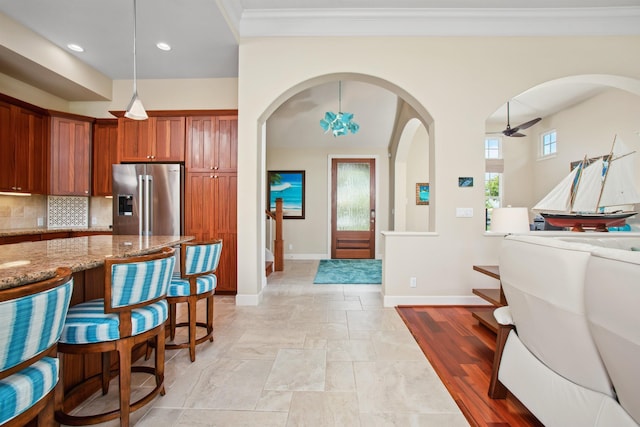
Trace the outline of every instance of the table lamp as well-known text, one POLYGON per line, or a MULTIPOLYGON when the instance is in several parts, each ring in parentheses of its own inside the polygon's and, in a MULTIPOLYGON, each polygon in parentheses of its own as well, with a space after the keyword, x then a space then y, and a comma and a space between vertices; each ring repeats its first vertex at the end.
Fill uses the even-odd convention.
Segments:
POLYGON ((528 213, 528 209, 523 207, 506 207, 504 208, 493 208, 491 218, 490 232, 509 234, 518 233, 525 233, 530 231, 528 213))

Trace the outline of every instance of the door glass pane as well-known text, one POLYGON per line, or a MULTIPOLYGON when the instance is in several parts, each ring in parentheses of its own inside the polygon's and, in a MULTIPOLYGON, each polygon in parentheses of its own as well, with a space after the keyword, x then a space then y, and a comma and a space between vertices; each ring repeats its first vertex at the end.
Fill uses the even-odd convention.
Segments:
POLYGON ((337 170, 336 211, 337 221, 337 230, 346 231, 365 231, 369 230, 370 212, 370 166, 366 163, 337 163, 337 170))

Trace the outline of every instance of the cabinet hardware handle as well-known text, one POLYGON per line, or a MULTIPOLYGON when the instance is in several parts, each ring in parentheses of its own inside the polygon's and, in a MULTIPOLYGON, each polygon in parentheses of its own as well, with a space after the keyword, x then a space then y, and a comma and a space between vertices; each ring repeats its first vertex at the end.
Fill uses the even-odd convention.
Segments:
POLYGON ((219 168, 220 167, 216 166, 215 165, 214 170, 218 170, 219 168))

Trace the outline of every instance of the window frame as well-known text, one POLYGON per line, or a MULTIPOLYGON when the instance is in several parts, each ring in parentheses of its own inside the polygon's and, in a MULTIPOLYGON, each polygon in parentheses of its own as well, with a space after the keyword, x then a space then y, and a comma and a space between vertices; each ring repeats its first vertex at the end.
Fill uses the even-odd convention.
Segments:
POLYGON ((539 151, 539 158, 544 159, 553 157, 557 155, 558 146, 558 142, 557 133, 556 129, 552 129, 547 131, 540 134, 539 151), (545 148, 554 146, 554 151, 545 154, 545 148), (553 134, 554 138, 552 142, 546 143, 545 139, 553 134))

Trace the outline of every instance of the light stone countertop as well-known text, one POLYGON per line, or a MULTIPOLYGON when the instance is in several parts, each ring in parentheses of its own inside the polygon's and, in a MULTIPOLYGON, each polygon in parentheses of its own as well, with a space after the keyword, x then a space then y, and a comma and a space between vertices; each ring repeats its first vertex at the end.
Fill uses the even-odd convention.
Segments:
POLYGON ((41 227, 37 228, 4 229, 0 229, 0 237, 12 236, 21 235, 42 234, 62 232, 103 232, 107 231, 110 232, 113 230, 107 226, 93 226, 95 227, 75 228, 45 228, 41 227))
POLYGON ((70 267, 73 272, 90 269, 103 265, 105 257, 117 257, 141 255, 157 251, 168 246, 176 246, 183 242, 193 240, 193 236, 149 236, 127 235, 99 235, 93 236, 58 239, 42 241, 0 245, 0 290, 38 281, 53 277, 58 267, 70 267))

